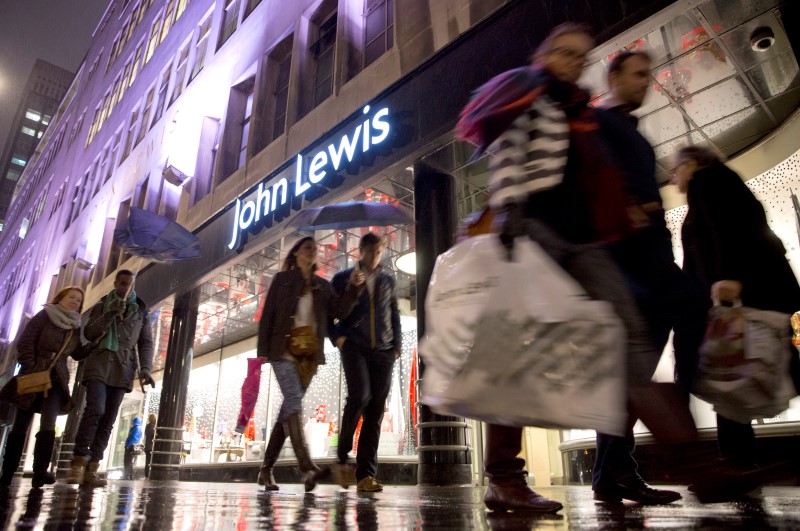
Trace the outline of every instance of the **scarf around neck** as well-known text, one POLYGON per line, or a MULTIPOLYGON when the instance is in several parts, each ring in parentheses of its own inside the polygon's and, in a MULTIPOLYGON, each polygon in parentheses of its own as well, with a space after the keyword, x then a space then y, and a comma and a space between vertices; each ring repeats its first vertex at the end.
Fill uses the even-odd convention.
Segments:
POLYGON ((67 310, 58 304, 46 304, 44 308, 50 320, 58 327, 67 330, 80 328, 81 324, 81 318, 79 313, 67 310))
MULTIPOLYGON (((119 348, 117 325, 118 317, 114 316, 107 330, 105 337, 103 337, 97 347, 115 352, 117 352, 119 348)), ((126 302, 126 308, 124 317, 131 315, 139 310, 137 297, 135 292, 132 291, 126 302)), ((103 307, 104 313, 108 311, 112 301, 122 299, 117 295, 114 289, 104 298, 103 307)))

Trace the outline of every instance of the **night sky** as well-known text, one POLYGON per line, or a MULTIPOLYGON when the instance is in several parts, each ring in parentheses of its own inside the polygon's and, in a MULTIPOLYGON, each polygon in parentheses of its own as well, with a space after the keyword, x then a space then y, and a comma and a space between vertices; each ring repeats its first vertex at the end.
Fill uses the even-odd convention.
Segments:
POLYGON ((36 59, 41 59, 73 72, 78 69, 88 49, 92 34, 111 0, 0 0, 0 152, 4 148, 14 114, 21 100, 20 93, 24 87, 36 59))

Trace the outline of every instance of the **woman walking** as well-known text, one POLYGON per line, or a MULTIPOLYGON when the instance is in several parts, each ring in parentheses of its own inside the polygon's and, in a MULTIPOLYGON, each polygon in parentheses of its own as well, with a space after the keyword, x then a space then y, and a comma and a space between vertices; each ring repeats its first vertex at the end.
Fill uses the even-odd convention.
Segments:
MULTIPOLYGON (((800 287, 785 256, 785 249, 781 241, 768 226, 764 209, 737 173, 728 168, 711 150, 695 146, 687 146, 679 151, 675 160, 672 182, 687 196, 688 210, 681 232, 684 254, 683 270, 702 287, 712 300, 725 302, 741 300, 743 306, 792 314, 800 308, 800 287)), ((720 454, 727 464, 736 469, 745 470, 754 468, 756 464, 756 438, 751 424, 738 422, 717 414, 718 440, 720 454)), ((790 369, 797 389, 800 382, 800 361, 793 355, 790 369)))
POLYGON ((40 429, 37 434, 33 455, 33 474, 32 485, 36 489, 55 482, 54 476, 48 472, 55 439, 56 416, 69 413, 74 406, 69 389, 69 372, 66 359, 69 354, 73 356, 80 345, 80 317, 84 296, 83 290, 75 285, 63 289, 39 312, 26 325, 16 345, 21 376, 49 369, 52 388, 45 392, 24 394, 17 394, 15 381, 3 388, 0 399, 14 403, 17 409, 15 421, 6 443, 0 486, 9 486, 19 464, 31 422, 35 413, 41 413, 40 429))
POLYGON ((355 305, 360 289, 364 282, 364 273, 355 270, 349 280, 347 287, 340 296, 334 294, 328 281, 316 275, 317 244, 310 236, 299 240, 290 250, 281 270, 272 280, 265 303, 258 334, 258 356, 271 365, 284 398, 279 414, 266 447, 264 461, 257 481, 268 490, 278 490, 272 471, 285 439, 289 436, 302 473, 306 492, 314 490, 321 471, 311 460, 304 436, 302 417, 302 399, 319 365, 325 363, 323 345, 327 332, 328 317, 345 319, 355 305))

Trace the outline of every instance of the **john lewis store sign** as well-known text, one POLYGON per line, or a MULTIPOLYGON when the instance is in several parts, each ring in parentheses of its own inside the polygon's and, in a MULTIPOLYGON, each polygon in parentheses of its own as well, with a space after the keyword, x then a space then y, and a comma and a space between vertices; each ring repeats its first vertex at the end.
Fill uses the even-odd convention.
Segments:
POLYGON ((313 185, 321 185, 325 179, 354 164, 372 148, 380 145, 388 139, 391 131, 388 108, 384 107, 370 115, 370 105, 362 109, 367 118, 348 134, 343 135, 332 142, 307 155, 298 154, 296 158, 294 177, 294 185, 290 186, 287 176, 278 176, 277 181, 267 186, 268 178, 260 183, 255 191, 250 193, 247 199, 236 198, 230 241, 226 246, 232 251, 240 245, 244 231, 256 231, 271 219, 273 213, 285 206, 288 200, 295 205, 313 185))

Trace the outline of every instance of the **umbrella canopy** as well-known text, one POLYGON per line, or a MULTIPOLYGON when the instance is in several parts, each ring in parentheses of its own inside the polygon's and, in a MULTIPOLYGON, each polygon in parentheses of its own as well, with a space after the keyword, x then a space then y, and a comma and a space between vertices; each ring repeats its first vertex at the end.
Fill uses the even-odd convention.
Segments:
POLYGON ((303 211, 296 216, 292 223, 298 230, 337 230, 358 227, 396 225, 402 225, 412 223, 412 219, 400 209, 392 204, 363 201, 353 201, 328 205, 303 211))
POLYGON ((139 208, 131 207, 127 224, 124 228, 116 230, 114 234, 114 241, 131 254, 160 262, 175 262, 200 256, 200 243, 197 237, 179 224, 165 217, 139 208))

